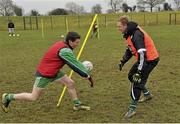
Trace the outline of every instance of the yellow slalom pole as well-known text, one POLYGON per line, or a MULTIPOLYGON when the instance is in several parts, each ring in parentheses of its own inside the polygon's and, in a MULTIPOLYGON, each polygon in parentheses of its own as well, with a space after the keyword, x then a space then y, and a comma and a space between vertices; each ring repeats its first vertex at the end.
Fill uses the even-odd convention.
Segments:
POLYGON ((66 18, 65 17, 66 29, 67 34, 69 31, 68 19, 66 18))
POLYGON ((97 32, 98 34, 98 40, 100 37, 100 32, 99 27, 100 29, 99 25, 99 21, 97 17, 97 24, 98 28, 97 32))
MULTIPOLYGON (((94 18, 89 29, 87 34, 86 35, 85 39, 82 45, 77 57, 77 59, 78 61, 80 57, 84 48, 90 34, 93 26, 96 20, 98 15, 96 14, 94 17, 94 18)), ((58 101, 57 106, 58 108, 60 106, 61 102, 67 88, 65 85, 58 101)), ((73 72, 73 70, 72 69, 69 76, 71 79, 73 72)))
POLYGON ((77 57, 77 59, 78 61, 84 48, 90 34, 93 26, 97 18, 98 14, 97 13, 94 17, 93 22, 92 22, 87 34, 81 48, 77 57))
POLYGON ((44 28, 43 19, 41 17, 41 24, 42 34, 42 38, 44 38, 44 28))

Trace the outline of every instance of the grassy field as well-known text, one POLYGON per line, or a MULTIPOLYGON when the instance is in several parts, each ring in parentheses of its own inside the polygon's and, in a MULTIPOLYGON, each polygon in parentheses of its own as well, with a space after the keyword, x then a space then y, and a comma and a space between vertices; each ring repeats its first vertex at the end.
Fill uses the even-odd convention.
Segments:
MULTIPOLYGON (((180 26, 152 26, 150 27, 143 27, 152 37, 160 54, 160 63, 151 75, 147 87, 151 90, 154 97, 150 102, 139 104, 137 111, 137 115, 128 120, 124 119, 123 115, 127 110, 130 100, 129 92, 130 90, 130 83, 127 78, 127 75, 130 68, 135 60, 134 58, 125 65, 122 72, 119 71, 117 65, 122 55, 124 54, 125 46, 124 40, 116 28, 105 28, 101 29, 100 39, 89 39, 89 40, 82 55, 80 60, 90 60, 94 65, 94 69, 92 73, 94 78, 95 84, 95 88, 88 88, 87 81, 81 78, 76 74, 72 75, 77 84, 76 87, 80 98, 83 102, 90 105, 92 109, 91 111, 82 111, 74 112, 72 109, 73 105, 67 91, 60 107, 58 109, 56 106, 60 92, 62 91, 63 86, 59 84, 51 84, 47 87, 43 96, 36 102, 13 101, 11 105, 11 110, 9 113, 5 113, 0 110, 0 123, 11 122, 71 122, 101 122, 162 122, 180 122, 180 106, 179 102, 180 96, 180 84, 179 86, 180 78, 180 65, 178 64, 180 60, 180 37, 179 32, 180 26)), ((21 35, 18 37, 8 37, 7 32, 0 31, 0 95, 5 92, 11 92, 16 93, 25 92, 31 92, 32 86, 34 82, 34 74, 36 70, 36 67, 44 53, 48 48, 51 45, 56 41, 60 39, 60 34, 64 34, 65 30, 58 29, 60 30, 46 30, 44 39, 41 38, 41 31, 17 31, 21 35)), ((82 42, 88 29, 78 29, 76 30, 82 34, 82 42)), ((63 71, 69 74, 69 70, 66 66, 63 71)), ((80 47, 75 50, 76 56, 80 47)))

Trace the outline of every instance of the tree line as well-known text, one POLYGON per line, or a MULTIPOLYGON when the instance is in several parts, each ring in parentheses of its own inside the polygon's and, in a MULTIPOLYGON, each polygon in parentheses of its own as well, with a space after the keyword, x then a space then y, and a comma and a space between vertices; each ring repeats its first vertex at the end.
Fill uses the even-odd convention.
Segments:
MULTIPOLYGON (((164 0, 138 0, 136 1, 136 5, 132 6, 128 5, 126 0, 109 0, 108 4, 110 8, 110 9, 107 10, 107 13, 111 13, 126 12, 133 12, 138 10, 139 11, 144 12, 148 9, 152 12, 153 12, 153 8, 158 8, 158 11, 162 11, 160 10, 167 11, 171 11, 173 10, 171 4, 172 3, 168 3, 164 0), (160 7, 160 5, 163 5, 163 8, 160 7)), ((84 7, 74 2, 70 2, 65 5, 65 8, 67 9, 61 8, 57 8, 52 10, 47 13, 49 15, 66 15, 71 14, 69 15, 83 14, 87 14, 87 13, 84 7)), ((3 16, 12 16, 14 15, 19 16, 23 16, 24 12, 24 9, 21 7, 15 4, 14 3, 12 0, 0 0, 0 15, 3 16)), ((101 14, 102 12, 102 8, 100 4, 95 4, 97 5, 92 6, 91 11, 90 13, 96 14, 94 13, 101 14)), ((32 9, 34 10, 31 10, 29 15, 32 16, 39 16, 40 14, 37 9, 32 9)), ((180 0, 172 0, 172 1, 175 5, 177 10, 180 10, 180 0)))

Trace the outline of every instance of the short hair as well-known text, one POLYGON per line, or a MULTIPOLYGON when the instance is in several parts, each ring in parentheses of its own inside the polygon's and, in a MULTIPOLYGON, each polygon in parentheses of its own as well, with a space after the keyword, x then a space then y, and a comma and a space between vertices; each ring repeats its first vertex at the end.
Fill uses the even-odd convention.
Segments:
POLYGON ((80 39, 82 37, 76 32, 68 32, 66 36, 66 40, 65 40, 68 44, 69 42, 70 39, 73 43, 76 39, 80 39))
POLYGON ((123 25, 128 24, 129 20, 129 17, 125 15, 121 16, 119 19, 119 23, 120 21, 123 25))

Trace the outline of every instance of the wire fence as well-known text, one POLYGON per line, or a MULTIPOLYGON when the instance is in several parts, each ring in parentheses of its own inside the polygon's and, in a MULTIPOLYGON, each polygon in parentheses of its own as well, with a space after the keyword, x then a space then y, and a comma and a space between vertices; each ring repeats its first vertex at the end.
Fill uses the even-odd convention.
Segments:
MULTIPOLYGON (((39 30, 41 27, 41 19, 43 19, 44 24, 44 29, 52 29, 52 30, 60 28, 66 28, 66 21, 67 19, 68 23, 70 29, 76 28, 80 28, 89 27, 93 18, 93 15, 89 15, 81 15, 69 16, 71 15, 63 16, 25 16, 21 17, 15 16, 4 17, 0 17, 0 31, 7 30, 7 25, 9 20, 11 20, 14 22, 16 30, 39 30)), ((138 22, 139 25, 143 26, 162 25, 179 25, 180 23, 180 12, 161 12, 159 13, 128 13, 125 15, 128 15, 130 19, 130 20, 138 22)), ((125 13, 121 13, 117 14, 102 14, 98 16, 100 27, 105 27, 105 28, 114 26, 115 28, 118 18, 121 16, 125 14, 125 13)))

